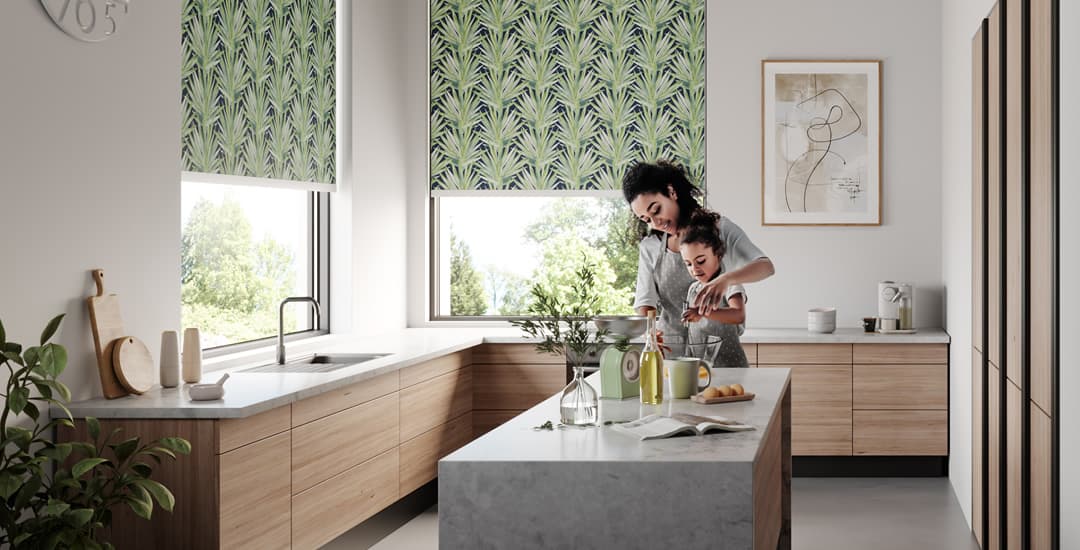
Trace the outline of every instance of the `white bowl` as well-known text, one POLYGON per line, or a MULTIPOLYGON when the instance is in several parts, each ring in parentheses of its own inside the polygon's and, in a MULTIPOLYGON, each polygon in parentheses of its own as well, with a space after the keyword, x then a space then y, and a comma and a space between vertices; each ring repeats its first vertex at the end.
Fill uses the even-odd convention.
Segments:
POLYGON ((818 333, 831 333, 835 331, 836 325, 836 308, 830 307, 825 307, 821 308, 813 308, 808 311, 808 331, 818 333))

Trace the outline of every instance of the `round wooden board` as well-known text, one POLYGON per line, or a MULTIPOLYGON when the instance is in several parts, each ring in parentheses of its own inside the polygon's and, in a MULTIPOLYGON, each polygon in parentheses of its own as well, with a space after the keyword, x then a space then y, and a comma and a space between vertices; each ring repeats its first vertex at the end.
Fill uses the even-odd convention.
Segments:
POLYGON ((155 380, 153 359, 150 351, 142 341, 134 337, 126 336, 117 340, 113 348, 113 366, 118 379, 122 386, 133 393, 141 394, 153 387, 155 380))

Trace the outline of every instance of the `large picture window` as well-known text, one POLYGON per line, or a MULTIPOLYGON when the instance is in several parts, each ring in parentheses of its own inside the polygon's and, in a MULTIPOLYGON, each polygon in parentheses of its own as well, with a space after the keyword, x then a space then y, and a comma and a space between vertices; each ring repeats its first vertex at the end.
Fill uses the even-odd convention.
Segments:
POLYGON ((496 318, 520 316, 526 312, 531 286, 536 283, 566 295, 569 291, 574 271, 586 260, 596 269, 601 308, 605 314, 631 314, 638 255, 634 224, 623 198, 611 196, 531 196, 467 195, 434 198, 437 250, 434 318, 496 318))

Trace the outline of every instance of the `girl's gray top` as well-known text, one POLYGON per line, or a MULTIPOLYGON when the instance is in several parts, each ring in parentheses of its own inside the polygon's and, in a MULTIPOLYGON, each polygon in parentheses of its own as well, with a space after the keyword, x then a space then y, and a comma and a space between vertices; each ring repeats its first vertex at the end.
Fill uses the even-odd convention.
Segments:
MULTIPOLYGON (((639 258, 634 309, 645 306, 653 307, 658 310, 658 328, 668 334, 686 336, 686 330, 680 321, 690 285, 694 280, 686 268, 680 253, 669 250, 666 244, 667 235, 659 236, 651 234, 639 242, 639 258)), ((722 216, 717 224, 720 237, 725 243, 726 251, 721 261, 722 270, 728 273, 752 261, 766 256, 749 238, 742 229, 728 218, 722 216)))
MULTIPOLYGON (((719 350, 715 352, 715 360, 712 365, 713 368, 749 368, 749 363, 738 337, 744 332, 744 324, 729 324, 717 322, 703 317, 697 321, 690 324, 686 341, 691 344, 700 344, 705 342, 707 336, 715 336, 721 339, 719 350)), ((728 299, 737 294, 741 294, 745 305, 747 301, 746 293, 741 285, 730 285, 722 301, 721 307, 729 307, 728 299)), ((687 297, 688 301, 693 302, 704 285, 696 280, 690 286, 687 297)), ((706 354, 713 357, 713 352, 709 350, 706 354)))

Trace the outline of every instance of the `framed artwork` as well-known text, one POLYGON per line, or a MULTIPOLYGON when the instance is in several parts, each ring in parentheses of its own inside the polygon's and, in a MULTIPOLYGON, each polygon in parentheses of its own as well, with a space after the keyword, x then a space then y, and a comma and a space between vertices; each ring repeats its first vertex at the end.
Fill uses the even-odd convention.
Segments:
POLYGON ((821 61, 797 60, 763 60, 762 66, 762 225, 881 225, 881 60, 821 61))

